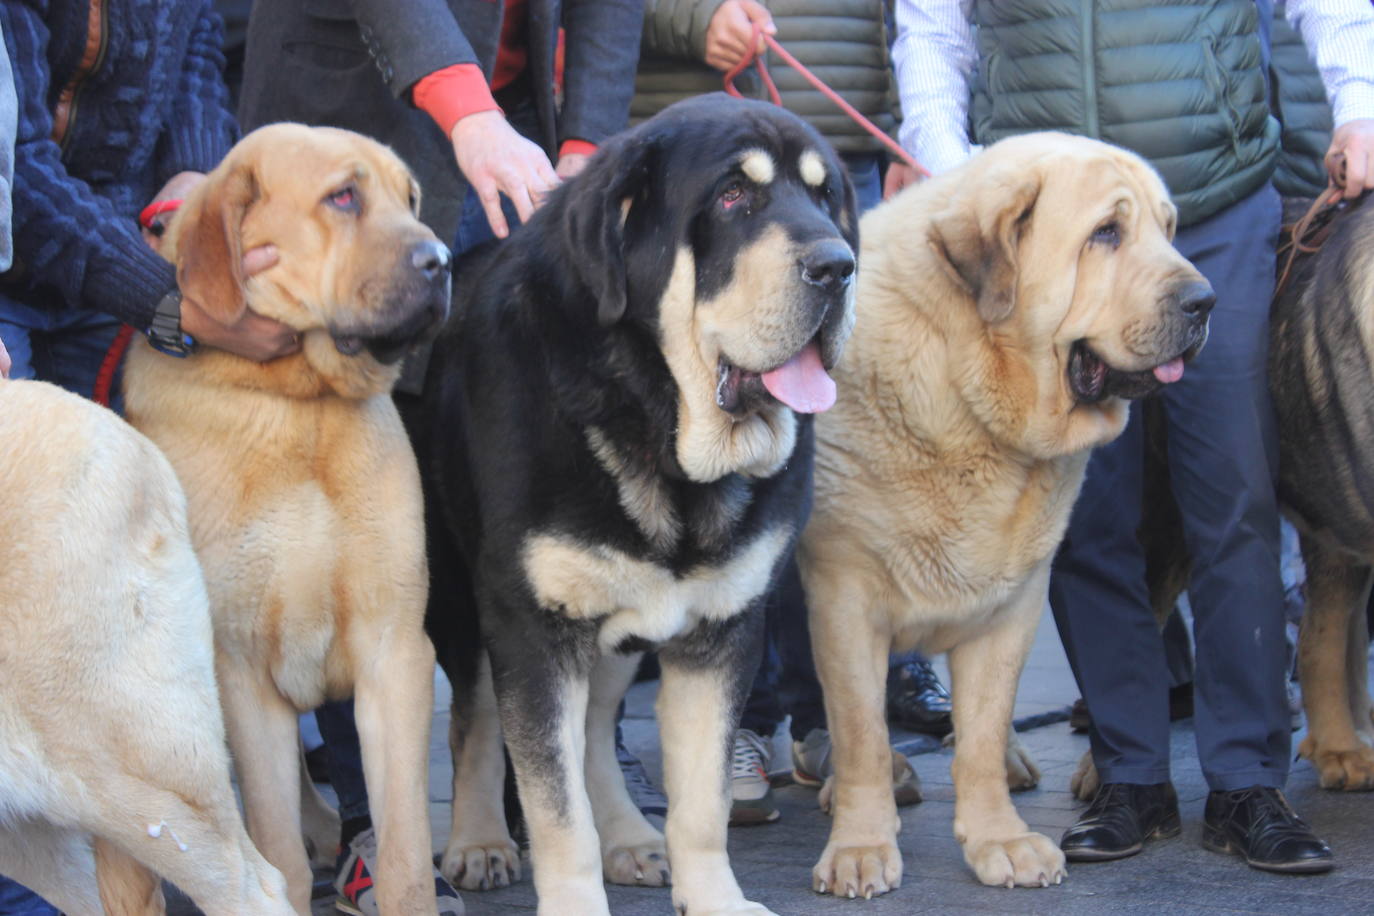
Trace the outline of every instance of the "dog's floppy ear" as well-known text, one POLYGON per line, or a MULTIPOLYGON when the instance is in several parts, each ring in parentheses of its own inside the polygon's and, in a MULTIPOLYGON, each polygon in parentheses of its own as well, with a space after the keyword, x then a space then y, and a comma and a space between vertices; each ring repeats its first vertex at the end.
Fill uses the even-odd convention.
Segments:
POLYGON ((1015 308, 1018 268, 1018 249, 1022 234, 1030 218, 1040 191, 1040 181, 1030 175, 1002 188, 998 202, 990 209, 986 203, 968 199, 972 195, 957 194, 946 210, 932 224, 929 241, 954 279, 974 297, 980 316, 989 323, 1000 322, 1011 316, 1015 308))
POLYGON ((595 298, 597 322, 604 327, 622 319, 628 306, 628 284, 625 256, 625 223, 635 198, 645 186, 654 149, 652 141, 636 133, 609 142, 597 153, 584 171, 570 182, 563 217, 563 242, 579 278, 595 298))
POLYGON ((241 229, 245 213, 258 195, 256 179, 248 165, 240 165, 226 171, 213 173, 178 214, 176 257, 178 286, 184 297, 193 301, 212 317, 224 324, 234 324, 247 308, 242 264, 243 252, 241 229))

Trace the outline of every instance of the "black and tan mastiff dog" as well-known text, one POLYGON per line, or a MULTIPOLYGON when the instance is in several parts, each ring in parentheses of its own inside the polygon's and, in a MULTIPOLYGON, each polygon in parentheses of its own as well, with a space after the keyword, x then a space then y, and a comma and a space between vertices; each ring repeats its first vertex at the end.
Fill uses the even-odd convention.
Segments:
MULTIPOLYGON (((798 118, 765 104, 708 96, 679 104, 611 142, 510 240, 462 261, 455 284, 467 313, 461 327, 440 340, 430 369, 420 447, 431 493, 432 545, 437 589, 458 588, 469 570, 495 694, 485 685, 487 671, 457 675, 459 753, 454 835, 444 865, 464 886, 500 885, 510 878, 513 851, 501 812, 501 731, 510 748, 529 833, 541 914, 607 913, 602 874, 622 883, 666 884, 671 860, 672 900, 679 914, 767 913, 743 897, 725 855, 729 746, 759 648, 763 598, 807 514, 811 467, 811 413, 831 406, 835 390, 826 370, 836 362, 853 324, 856 224, 853 192, 833 150, 798 118), (643 651, 657 648, 663 672, 658 705, 669 807, 665 838, 643 818, 626 792, 613 749, 615 711, 643 651), (460 545, 465 569, 439 543, 449 536, 460 545)), ((455 657, 440 620, 440 660, 455 657)), ((464 614, 461 592, 449 613, 464 614)))
POLYGON ((1299 639, 1299 671, 1309 730, 1298 752, 1313 761, 1324 788, 1374 790, 1374 725, 1367 685, 1368 634, 1365 611, 1374 570, 1374 206, 1366 199, 1356 212, 1338 218, 1321 250, 1301 266, 1273 304, 1271 315, 1270 385, 1280 420, 1280 506, 1300 531, 1302 555, 1307 568, 1307 604, 1299 639))

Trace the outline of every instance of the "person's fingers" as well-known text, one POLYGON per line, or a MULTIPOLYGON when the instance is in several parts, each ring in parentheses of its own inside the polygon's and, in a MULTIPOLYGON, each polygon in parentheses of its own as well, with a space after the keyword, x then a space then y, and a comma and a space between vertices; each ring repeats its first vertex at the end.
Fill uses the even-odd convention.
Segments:
POLYGON ((509 229, 500 202, 500 195, 495 185, 489 181, 483 181, 480 185, 474 184, 474 189, 482 206, 493 233, 497 238, 506 238, 509 234, 509 229))
POLYGON ((1369 153, 1361 149, 1355 149, 1347 152, 1345 159, 1345 176, 1344 197, 1349 200, 1358 197, 1370 188, 1374 175, 1371 175, 1369 153))
POLYGON ((521 224, 526 223, 534 211, 536 204, 532 197, 533 185, 527 185, 520 183, 509 189, 507 195, 514 205, 517 216, 521 224))
POLYGON ((242 269, 245 277, 251 277, 276 265, 280 260, 278 250, 274 244, 266 244, 251 249, 244 253, 242 260, 242 269))
POLYGON ((8 378, 12 365, 11 359, 2 341, 0 341, 0 378, 8 378))

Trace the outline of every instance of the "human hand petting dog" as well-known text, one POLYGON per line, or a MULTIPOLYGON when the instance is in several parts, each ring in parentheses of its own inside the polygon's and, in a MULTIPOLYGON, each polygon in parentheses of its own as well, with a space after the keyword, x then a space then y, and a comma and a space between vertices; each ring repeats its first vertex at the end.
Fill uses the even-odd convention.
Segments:
MULTIPOLYGON (((726 0, 716 11, 708 24, 705 48, 705 62, 710 66, 724 72, 730 70, 748 55, 754 24, 759 23, 766 34, 776 35, 776 27, 768 10, 755 0, 726 0)), ((754 53, 763 53, 764 47, 761 37, 754 53)))
MULTIPOLYGON (((293 353, 300 349, 300 336, 293 328, 248 309, 233 325, 226 325, 209 316, 199 305, 189 298, 183 297, 181 304, 181 329, 198 343, 231 352, 257 362, 263 362, 293 353)), ((184 200, 206 177, 205 173, 186 171, 173 176, 154 197, 150 204, 170 200, 184 200)), ((280 261, 275 245, 263 245, 246 252, 242 260, 243 276, 247 278, 275 266, 280 261)), ((143 237, 153 250, 160 252, 162 235, 142 227, 143 237)))
POLYGON ((500 205, 500 194, 504 193, 513 203, 520 221, 526 222, 548 193, 560 183, 560 177, 541 148, 518 133, 499 111, 489 110, 466 115, 454 125, 450 137, 459 169, 477 194, 493 232, 499 238, 507 238, 510 230, 500 205))
MULTIPOLYGON (((264 362, 299 351, 301 345, 300 334, 289 326, 247 308, 234 323, 227 325, 213 318, 191 299, 183 297, 181 304, 181 328, 200 344, 225 350, 257 362, 264 362)), ((279 256, 275 245, 263 245, 250 250, 243 255, 242 263, 245 279, 266 270, 278 263, 279 256)))
POLYGON ((1332 141, 1324 160, 1327 169, 1333 183, 1343 189, 1344 199, 1352 199, 1369 190, 1374 190, 1374 119, 1357 119, 1345 123, 1334 131, 1332 141))

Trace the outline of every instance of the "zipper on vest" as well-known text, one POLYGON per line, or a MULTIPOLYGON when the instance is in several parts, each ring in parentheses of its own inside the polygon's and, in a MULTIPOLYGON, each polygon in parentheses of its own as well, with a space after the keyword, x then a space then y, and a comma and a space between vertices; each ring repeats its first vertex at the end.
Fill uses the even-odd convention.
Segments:
POLYGON ((70 134, 78 109, 80 92, 89 76, 101 67, 108 47, 107 9, 106 0, 90 0, 88 11, 88 30, 83 54, 77 67, 61 91, 54 109, 52 138, 65 153, 70 134))
POLYGON ((1083 81, 1085 114, 1082 129, 1085 136, 1101 140, 1098 109, 1095 58, 1096 53, 1095 42, 1094 3, 1084 0, 1080 0, 1079 7, 1080 16, 1081 66, 1081 76, 1083 81))

